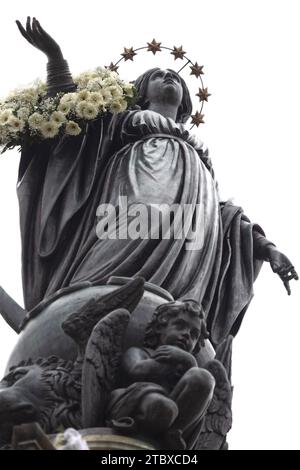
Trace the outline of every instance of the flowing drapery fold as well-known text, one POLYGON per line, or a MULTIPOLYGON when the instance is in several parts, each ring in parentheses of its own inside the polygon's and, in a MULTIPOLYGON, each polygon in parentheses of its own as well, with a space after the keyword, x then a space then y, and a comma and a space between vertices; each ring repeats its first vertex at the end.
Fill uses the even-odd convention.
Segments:
MULTIPOLYGON (((183 125, 152 111, 134 111, 96 120, 88 124, 83 135, 44 142, 23 150, 20 166, 18 190, 21 226, 23 283, 26 309, 30 309, 43 299, 63 287, 73 286, 84 281, 103 285, 111 275, 128 276, 141 275, 147 280, 170 291, 175 298, 195 298, 206 308, 213 341, 217 343, 237 329, 242 315, 252 296, 252 286, 259 267, 253 259, 252 225, 242 214, 242 210, 230 204, 220 205, 210 164, 204 152, 202 143, 188 133, 183 125), (136 239, 101 239, 97 233, 97 210, 101 204, 110 204, 118 209, 118 215, 125 196, 129 209, 141 204, 149 213, 160 205, 187 207, 186 237, 176 237, 183 219, 171 215, 170 237, 150 238, 151 221, 143 237, 136 239)), ((119 217, 116 224, 120 227, 123 222, 119 217)))

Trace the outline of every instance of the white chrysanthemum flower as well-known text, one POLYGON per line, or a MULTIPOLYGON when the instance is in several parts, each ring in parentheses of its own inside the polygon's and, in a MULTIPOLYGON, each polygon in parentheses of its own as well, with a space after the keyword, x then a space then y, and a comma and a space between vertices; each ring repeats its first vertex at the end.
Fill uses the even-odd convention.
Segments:
POLYGON ((77 99, 77 93, 73 92, 71 93, 67 93, 62 96, 60 100, 60 103, 67 103, 71 106, 76 103, 77 99))
POLYGON ((39 129, 44 121, 43 116, 39 113, 36 112, 32 114, 28 119, 29 126, 34 129, 39 129))
POLYGON ((6 109, 0 113, 0 124, 2 125, 6 124, 9 120, 12 115, 13 117, 13 110, 11 109, 6 109))
POLYGON ((8 124, 10 128, 13 132, 17 132, 22 131, 25 125, 25 122, 22 120, 14 116, 11 116, 8 121, 8 124))
POLYGON ((76 114, 80 117, 88 120, 96 118, 98 111, 97 107, 92 104, 92 103, 85 101, 80 101, 76 107, 76 114))
POLYGON ((87 85, 88 81, 93 79, 97 77, 98 75, 99 74, 95 71, 88 71, 82 73, 76 77, 74 78, 74 82, 79 85, 79 86, 84 87, 87 85))
POLYGON ((82 90, 78 92, 78 100, 81 101, 88 101, 90 96, 90 92, 86 90, 82 90))
POLYGON ((66 115, 70 112, 71 108, 71 107, 70 103, 66 102, 60 102, 59 106, 58 107, 58 111, 62 112, 65 116, 66 115))
POLYGON ((132 98, 134 95, 134 88, 133 84, 129 83, 125 83, 123 87, 123 90, 126 96, 129 96, 127 97, 132 98))
POLYGON ((68 121, 65 127, 65 133, 69 135, 75 136, 80 134, 81 130, 80 126, 75 122, 73 121, 68 121))
POLYGON ((74 83, 78 85, 80 87, 85 87, 89 79, 88 75, 85 73, 83 73, 78 76, 74 78, 74 83))
POLYGON ((116 85, 116 81, 110 77, 106 77, 108 78, 104 78, 102 82, 102 86, 104 87, 108 87, 116 85))
POLYGON ((114 86, 111 86, 107 89, 109 90, 111 94, 113 99, 117 99, 123 96, 122 88, 117 85, 112 85, 114 86))
POLYGON ((79 102, 76 106, 75 111, 78 117, 79 116, 81 118, 85 117, 84 116, 84 110, 86 106, 87 102, 86 101, 83 101, 79 102))
POLYGON ((104 102, 104 104, 108 104, 112 100, 112 96, 109 90, 104 88, 104 89, 101 90, 101 94, 104 102))
POLYGON ((96 106, 91 103, 88 102, 85 107, 83 113, 83 117, 88 120, 96 118, 97 114, 98 114, 98 110, 96 106))
POLYGON ((122 100, 116 100, 111 103, 110 108, 109 108, 112 113, 119 113, 125 111, 127 108, 127 103, 125 100, 121 99, 122 100))
POLYGON ((102 87, 103 85, 103 80, 99 77, 98 77, 91 80, 87 83, 87 87, 91 92, 95 91, 99 91, 102 87))
POLYGON ((41 134, 42 132, 43 137, 48 138, 52 138, 58 134, 59 128, 59 127, 56 122, 52 121, 45 121, 47 122, 43 122, 40 128, 41 134))
POLYGON ((95 106, 99 106, 104 104, 103 98, 101 93, 97 92, 92 92, 90 95, 89 101, 95 105, 95 106))
POLYGON ((58 125, 59 126, 66 121, 66 118, 64 113, 60 111, 56 111, 52 113, 51 117, 51 121, 53 121, 57 123, 58 125))

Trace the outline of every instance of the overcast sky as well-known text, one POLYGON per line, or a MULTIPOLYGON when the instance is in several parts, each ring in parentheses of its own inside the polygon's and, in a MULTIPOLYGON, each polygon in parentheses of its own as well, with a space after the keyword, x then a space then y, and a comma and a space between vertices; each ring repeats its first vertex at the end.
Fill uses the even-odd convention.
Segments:
MULTIPOLYGON (((223 199, 234 198, 235 203, 242 206, 250 219, 263 227, 267 235, 292 261, 300 272, 299 233, 299 158, 300 58, 299 2, 295 0, 187 0, 183 2, 166 0, 101 2, 88 0, 82 3, 67 2, 11 1, 5 5, 0 20, 1 70, 0 95, 4 96, 11 89, 45 75, 46 59, 21 37, 14 23, 15 18, 25 21, 27 15, 36 16, 61 45, 72 71, 76 73, 117 60, 124 47, 141 47, 154 38, 169 47, 183 45, 190 59, 204 66, 204 82, 212 95, 204 108, 205 124, 197 130, 209 149, 223 199)), ((233 367, 234 399, 234 425, 229 437, 230 449, 300 449, 298 425, 300 418, 299 340, 300 322, 300 283, 292 282, 292 296, 287 296, 279 278, 265 265, 255 286, 255 296, 234 344, 233 367)), ((18 302, 22 303, 20 251, 17 202, 15 192, 19 154, 11 150, 0 157, 0 283, 18 302)), ((0 317, 0 368, 3 372, 10 351, 17 337, 0 317)), ((157 64, 150 52, 138 56, 133 64, 119 70, 124 79, 134 79, 140 72, 157 64)), ((169 68, 174 65, 167 55, 161 55, 159 64, 169 68)), ((188 82, 192 94, 197 93, 197 82, 188 82)))

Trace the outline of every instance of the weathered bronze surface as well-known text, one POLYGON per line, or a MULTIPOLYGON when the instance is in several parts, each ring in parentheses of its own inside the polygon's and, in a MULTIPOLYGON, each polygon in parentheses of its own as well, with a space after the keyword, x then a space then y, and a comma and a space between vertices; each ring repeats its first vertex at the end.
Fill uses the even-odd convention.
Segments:
MULTIPOLYGON (((0 384, 0 445, 6 446, 19 441, 17 425, 35 422, 43 429, 33 428, 30 446, 44 448, 52 445, 43 434, 52 434, 68 427, 83 429, 106 426, 127 435, 121 438, 110 431, 86 437, 90 445, 114 448, 143 448, 143 443, 157 439, 157 449, 226 449, 226 435, 231 425, 231 347, 253 295, 253 284, 264 261, 268 261, 290 295, 290 280, 299 278, 290 260, 267 239, 261 227, 250 222, 241 209, 230 202, 220 202, 212 164, 207 150, 199 139, 186 130, 184 124, 190 116, 194 125, 199 126, 204 116, 198 111, 193 115, 189 91, 181 76, 172 70, 153 68, 134 81, 138 96, 136 106, 117 115, 107 114, 87 123, 84 135, 51 139, 22 148, 18 188, 22 249, 23 286, 26 311, 18 306, 4 291, 0 290, 0 311, 15 331, 22 330, 19 341, 12 353, 6 374, 0 384), (138 237, 101 238, 99 210, 104 203, 116 209, 118 231, 123 227, 123 207, 142 207, 146 213, 138 237), (146 225, 152 209, 161 205, 189 207, 185 236, 176 238, 179 220, 174 214, 169 222, 170 236, 165 238, 164 218, 146 225), (177 314, 173 317, 166 317, 155 334, 156 343, 149 347, 144 341, 153 319, 166 305, 177 314), (191 304, 198 311, 205 311, 205 320, 190 316, 191 304), (156 237, 141 236, 141 230, 148 234, 154 230, 156 237), (203 333, 205 322, 210 337, 203 333), (195 345, 201 338, 200 353, 195 345)), ((74 91, 76 87, 59 45, 41 26, 37 20, 28 18, 25 28, 17 21, 22 37, 48 57, 48 96, 74 91)), ((123 59, 132 61, 136 54, 132 47, 124 48, 123 59)), ((198 79, 204 72, 197 62, 189 67, 198 79)), ((162 45, 154 40, 147 47, 154 54, 161 51, 162 45)), ((197 95, 202 103, 210 96, 206 88, 202 88, 197 95)), ((174 59, 183 58, 184 49, 173 47, 174 59)), ((116 64, 107 67, 116 71, 116 64)))

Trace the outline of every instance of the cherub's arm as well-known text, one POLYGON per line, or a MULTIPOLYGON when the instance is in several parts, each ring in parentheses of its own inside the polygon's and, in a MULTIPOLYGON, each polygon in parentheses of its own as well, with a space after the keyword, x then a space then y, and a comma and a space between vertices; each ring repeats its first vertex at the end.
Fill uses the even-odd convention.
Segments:
POLYGON ((25 29, 18 19, 16 22, 19 30, 23 37, 33 46, 44 53, 48 57, 47 72, 47 88, 49 96, 53 96, 57 93, 62 91, 65 92, 69 92, 74 91, 76 87, 71 76, 67 62, 64 58, 60 47, 57 43, 42 27, 36 18, 32 19, 28 16, 25 29))
POLYGON ((197 367, 197 362, 194 356, 190 353, 179 348, 175 346, 169 345, 162 345, 156 349, 153 355, 155 361, 159 362, 161 366, 167 363, 172 369, 173 373, 177 373, 181 376, 191 368, 193 367, 197 367))
POLYGON ((149 357, 149 355, 143 350, 139 348, 133 347, 127 350, 124 355, 122 362, 122 370, 125 375, 131 382, 152 381, 160 380, 163 374, 163 369, 159 363, 155 360, 149 357))

